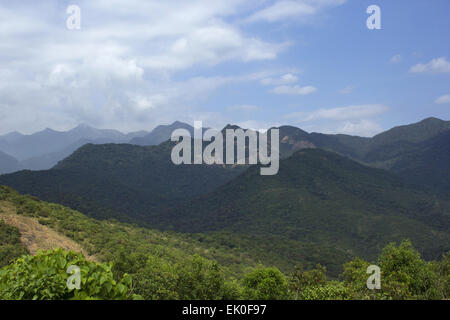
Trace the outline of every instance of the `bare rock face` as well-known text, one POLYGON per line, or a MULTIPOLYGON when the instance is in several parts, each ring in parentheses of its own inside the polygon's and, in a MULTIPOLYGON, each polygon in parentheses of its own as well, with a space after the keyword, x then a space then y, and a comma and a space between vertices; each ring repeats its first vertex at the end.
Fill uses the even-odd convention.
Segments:
POLYGON ((302 149, 311 148, 316 148, 316 146, 311 142, 306 140, 302 140, 298 141, 286 135, 286 136, 283 137, 280 142, 282 143, 291 145, 292 150, 290 151, 294 152, 302 149))

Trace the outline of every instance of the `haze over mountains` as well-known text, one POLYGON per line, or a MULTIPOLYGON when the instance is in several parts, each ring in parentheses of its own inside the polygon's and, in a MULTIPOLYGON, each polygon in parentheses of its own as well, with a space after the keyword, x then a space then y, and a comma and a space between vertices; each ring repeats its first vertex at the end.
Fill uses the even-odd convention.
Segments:
POLYGON ((167 140, 173 130, 177 128, 185 128, 193 131, 191 126, 180 122, 176 122, 170 125, 158 126, 151 132, 141 131, 125 134, 117 130, 103 129, 98 129, 82 124, 66 132, 56 131, 48 128, 42 131, 29 135, 25 135, 15 132, 0 136, 0 173, 10 173, 21 169, 40 170, 44 170, 49 169, 68 156, 80 147, 88 143, 98 144, 111 143, 129 143, 141 145, 155 145, 167 140))
MULTIPOLYGON (((44 200, 63 204, 99 219, 113 218, 149 227, 193 234, 202 234, 201 238, 210 241, 224 241, 231 247, 263 248, 269 260, 271 256, 286 267, 313 257, 313 261, 322 261, 334 274, 349 256, 373 257, 389 242, 409 237, 426 258, 435 258, 450 248, 450 121, 429 118, 417 123, 393 128, 372 138, 314 133, 309 133, 292 126, 280 126, 280 172, 274 176, 260 176, 258 165, 175 165, 171 162, 170 153, 174 143, 168 140, 172 131, 179 126, 191 130, 189 125, 177 122, 169 126, 159 126, 150 134, 129 139, 143 145, 116 142, 129 137, 113 131, 102 132, 101 136, 92 134, 91 138, 98 142, 102 139, 117 139, 115 144, 85 144, 49 170, 37 171, 26 170, 0 176, 0 185, 9 185, 20 192, 37 196, 44 200), (158 145, 146 146, 161 141, 158 145), (317 258, 319 252, 324 256, 317 258)), ((9 156, 3 155, 9 165, 16 163, 9 156)))
POLYGON ((396 173, 409 182, 450 195, 450 121, 445 121, 435 118, 427 118, 417 123, 395 127, 370 138, 366 138, 339 134, 334 135, 315 133, 307 134, 301 130, 291 127, 289 132, 280 127, 280 139, 287 139, 294 150, 302 147, 296 141, 300 140, 304 145, 307 141, 317 148, 335 152, 367 165, 392 171, 396 173))

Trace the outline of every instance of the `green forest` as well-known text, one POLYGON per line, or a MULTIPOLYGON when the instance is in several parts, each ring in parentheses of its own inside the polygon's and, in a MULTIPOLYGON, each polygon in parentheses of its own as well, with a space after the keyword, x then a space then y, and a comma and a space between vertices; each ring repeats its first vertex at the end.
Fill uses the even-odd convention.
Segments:
POLYGON ((312 267, 299 264, 286 268, 268 263, 259 256, 248 254, 236 254, 233 248, 202 240, 202 236, 158 231, 139 227, 114 220, 96 220, 61 205, 44 202, 35 197, 21 195, 8 187, 0 187, 0 264, 0 299, 147 299, 151 300, 174 299, 188 300, 205 299, 252 299, 335 300, 364 299, 379 300, 402 299, 448 299, 450 294, 450 254, 444 254, 440 259, 425 261, 409 240, 389 244, 380 251, 376 259, 367 261, 355 256, 343 263, 341 271, 337 276, 330 276, 325 267, 319 264, 312 267), (86 251, 88 258, 79 253, 58 248, 50 250, 40 250, 32 256, 20 241, 20 230, 1 221, 1 216, 12 208, 16 216, 24 216, 32 218, 80 244, 86 251), (371 263, 381 268, 381 289, 369 290, 366 284, 368 277, 367 268, 371 263), (80 268, 81 289, 69 289, 67 268, 73 264, 80 268))

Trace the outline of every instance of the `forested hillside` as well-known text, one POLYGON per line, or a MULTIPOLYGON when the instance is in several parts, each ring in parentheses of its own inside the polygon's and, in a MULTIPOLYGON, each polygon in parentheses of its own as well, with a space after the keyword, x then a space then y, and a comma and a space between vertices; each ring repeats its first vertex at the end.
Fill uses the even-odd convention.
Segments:
POLYGON ((262 239, 270 235, 281 238, 277 242, 287 240, 318 244, 322 246, 372 259, 388 242, 410 238, 427 258, 436 258, 450 248, 450 204, 447 198, 441 198, 414 188, 402 182, 397 176, 386 171, 367 167, 339 155, 317 149, 306 149, 297 152, 291 157, 281 161, 279 174, 272 176, 261 176, 257 167, 252 167, 237 178, 215 191, 192 202, 162 213, 154 218, 153 224, 161 228, 185 232, 225 231, 241 234, 258 236, 262 239))
POLYGON ((87 260, 82 254, 58 249, 37 252, 34 256, 26 255, 27 250, 19 240, 21 235, 18 229, 0 221, 0 252, 7 252, 8 256, 3 259, 0 271, 0 299, 302 299, 439 299, 448 298, 450 293, 450 263, 448 254, 439 262, 425 262, 409 242, 403 242, 399 245, 391 244, 384 248, 375 261, 382 268, 383 290, 371 291, 366 288, 366 269, 370 262, 356 258, 344 264, 338 280, 327 279, 326 268, 319 265, 306 269, 299 264, 290 272, 282 273, 277 268, 260 265, 242 251, 225 247, 217 246, 179 234, 162 232, 140 228, 110 220, 98 221, 60 205, 43 202, 38 199, 20 195, 8 187, 0 187, 0 220, 8 216, 22 216, 37 220, 40 224, 76 241, 95 259, 87 260), (82 268, 80 289, 71 289, 66 286, 68 275, 66 269, 73 264, 82 268), (39 290, 45 282, 46 290, 39 290))
POLYGON ((235 177, 244 170, 245 166, 193 165, 174 165, 171 160, 170 155, 174 143, 166 142, 157 146, 150 146, 146 147, 124 144, 86 145, 82 147, 51 170, 43 171, 22 171, 9 175, 0 176, 0 183, 11 186, 21 192, 35 195, 45 200, 61 203, 84 212, 89 215, 100 218, 114 217, 124 221, 131 221, 146 223, 151 215, 162 209, 207 193, 235 177))

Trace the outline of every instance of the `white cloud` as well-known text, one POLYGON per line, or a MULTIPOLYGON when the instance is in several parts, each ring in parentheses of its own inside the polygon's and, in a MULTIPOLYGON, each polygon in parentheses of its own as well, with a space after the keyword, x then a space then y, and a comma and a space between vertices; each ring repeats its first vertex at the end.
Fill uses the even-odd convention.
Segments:
MULTIPOLYGON (((49 1, 37 4, 30 0, 25 4, 13 1, 0 3, 0 131, 20 130, 29 133, 48 127, 63 130, 85 123, 99 127, 110 127, 125 131, 149 128, 159 123, 199 116, 218 122, 219 113, 204 111, 202 104, 214 91, 231 84, 255 81, 275 86, 274 92, 282 94, 309 94, 317 89, 311 86, 302 87, 293 84, 298 82, 297 71, 290 68, 274 72, 270 70, 248 74, 245 67, 240 75, 217 76, 211 67, 226 63, 233 63, 231 70, 235 70, 252 61, 251 70, 258 70, 257 62, 277 59, 282 51, 289 49, 290 42, 269 40, 258 30, 253 30, 241 21, 269 2, 257 0, 190 0, 145 1, 135 0, 76 0, 81 9, 81 30, 67 30, 65 4, 49 1)), ((278 5, 268 6, 259 21, 274 21, 287 15, 286 7, 295 8, 295 18, 313 16, 334 5, 343 3, 343 0, 303 0, 299 1, 278 1, 278 5)))
POLYGON ((168 97, 162 94, 156 94, 149 96, 138 94, 132 92, 128 94, 128 95, 133 104, 138 111, 143 111, 156 108, 159 106, 167 104, 168 101, 168 97))
POLYGON ((3 132, 10 130, 36 131, 48 126, 57 129, 67 129, 81 122, 100 127, 105 126, 126 130, 145 129, 168 118, 179 117, 188 112, 195 114, 195 109, 210 93, 227 84, 246 81, 260 81, 263 77, 274 76, 270 72, 224 77, 214 76, 177 79, 176 73, 197 66, 205 68, 226 62, 240 63, 276 59, 279 53, 287 48, 289 44, 265 41, 255 34, 245 33, 240 25, 231 23, 232 17, 246 15, 249 9, 257 0, 239 0, 217 1, 198 0, 140 1, 100 0, 96 1, 80 0, 75 3, 81 7, 81 30, 68 31, 65 22, 66 14, 64 5, 48 2, 38 5, 0 4, 0 74, 0 92, 4 117, 0 118, 0 125, 3 132))
POLYGON ((410 68, 410 72, 413 73, 430 73, 434 74, 445 73, 450 73, 450 62, 446 61, 446 57, 441 57, 439 58, 433 59, 429 62, 425 64, 419 63, 410 68))
POLYGON ((282 84, 283 83, 287 84, 291 83, 294 83, 298 81, 298 77, 294 75, 289 73, 290 74, 286 74, 281 77, 282 84))
POLYGON ((378 124, 374 121, 366 119, 363 119, 358 121, 347 121, 341 124, 335 129, 335 133, 337 133, 367 137, 371 137, 385 130, 378 124))
POLYGON ((342 120, 347 120, 356 119, 367 118, 382 114, 388 110, 387 106, 380 104, 370 104, 366 105, 358 105, 352 106, 340 107, 329 109, 321 109, 308 113, 296 113, 303 118, 303 121, 308 121, 321 119, 342 120))
POLYGON ((277 21, 295 18, 297 21, 317 14, 325 8, 340 5, 346 2, 346 0, 281 0, 283 1, 278 1, 252 14, 247 20, 249 22, 263 21, 270 22, 275 22, 277 21))
POLYGON ((337 91, 341 94, 349 94, 353 93, 353 92, 355 88, 355 86, 349 85, 337 91))
POLYGON ((386 130, 376 121, 371 119, 364 119, 358 120, 353 120, 343 121, 337 122, 315 123, 302 124, 301 128, 309 132, 318 132, 326 134, 344 134, 365 137, 371 137, 386 130))
POLYGON ((400 63, 403 59, 401 55, 399 54, 394 55, 390 60, 390 63, 400 63))
POLYGON ((251 38, 245 37, 237 30, 227 25, 216 25, 199 28, 168 43, 168 49, 164 46, 154 54, 150 54, 140 60, 144 67, 159 69, 177 70, 191 67, 197 64, 210 65, 215 65, 230 60, 246 62, 250 61, 267 60, 275 59, 278 53, 285 49, 289 45, 285 43, 275 44, 265 42, 256 38, 251 38))
POLYGON ((273 127, 278 127, 282 124, 275 122, 269 122, 254 120, 246 120, 248 121, 237 122, 236 125, 244 129, 248 129, 261 132, 264 132, 273 127))
POLYGON ((278 86, 269 91, 276 94, 301 95, 307 95, 313 93, 318 90, 317 89, 317 88, 313 86, 306 86, 302 87, 297 85, 293 86, 283 85, 282 86, 278 86))
POLYGON ((279 85, 290 84, 298 82, 299 79, 298 78, 295 74, 289 73, 288 73, 276 78, 265 78, 260 81, 262 85, 279 85))
POLYGON ((446 94, 446 95, 441 96, 436 99, 435 102, 437 104, 445 104, 450 103, 450 94, 446 94))
POLYGON ((372 136, 384 130, 377 122, 375 117, 384 113, 388 110, 387 106, 380 104, 368 104, 366 105, 360 105, 341 107, 326 109, 320 109, 309 112, 297 112, 286 115, 284 118, 292 122, 299 123, 304 130, 327 133, 338 133, 363 136, 372 136))

